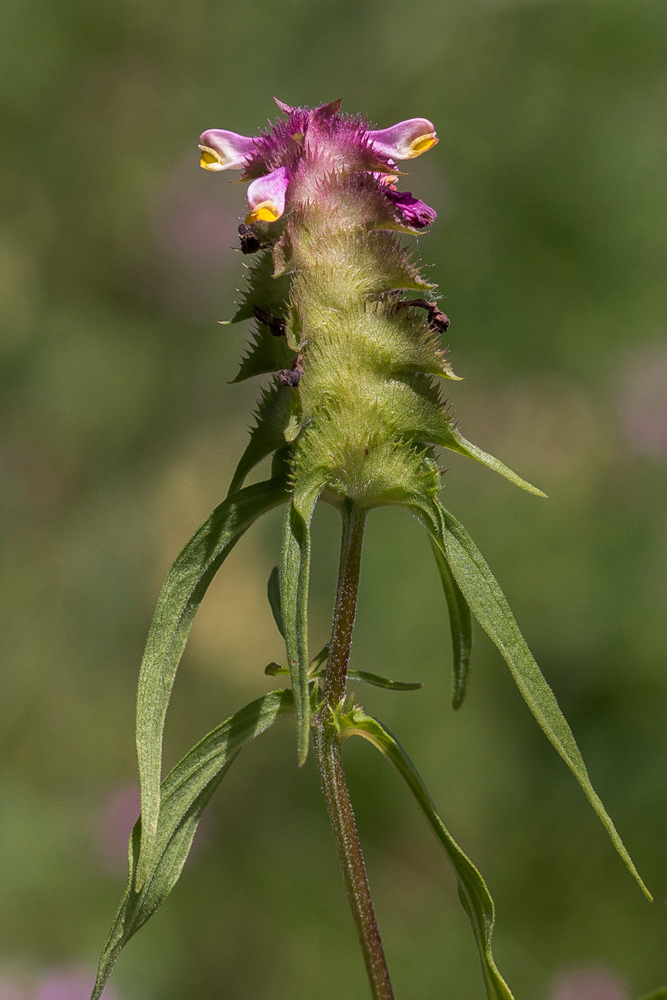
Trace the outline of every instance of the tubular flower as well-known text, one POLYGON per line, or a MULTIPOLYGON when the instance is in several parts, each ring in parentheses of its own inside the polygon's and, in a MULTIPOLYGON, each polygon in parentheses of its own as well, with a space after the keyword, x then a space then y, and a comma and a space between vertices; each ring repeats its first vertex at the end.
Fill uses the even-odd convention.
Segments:
POLYGON ((239 170, 243 169, 248 158, 254 152, 255 142, 253 138, 240 135, 230 131, 217 129, 210 129, 201 134, 199 148, 201 152, 200 165, 205 169, 216 172, 230 169, 239 170))
POLYGON ((415 158, 428 150, 438 142, 437 136, 433 124, 425 118, 415 118, 403 121, 387 129, 368 132, 368 137, 375 150, 392 160, 402 160, 415 158))
POLYGON ((258 222, 274 222, 281 217, 285 209, 286 194, 289 183, 289 172, 286 167, 282 166, 270 173, 253 181, 249 186, 247 193, 248 204, 251 210, 246 219, 246 224, 258 222))

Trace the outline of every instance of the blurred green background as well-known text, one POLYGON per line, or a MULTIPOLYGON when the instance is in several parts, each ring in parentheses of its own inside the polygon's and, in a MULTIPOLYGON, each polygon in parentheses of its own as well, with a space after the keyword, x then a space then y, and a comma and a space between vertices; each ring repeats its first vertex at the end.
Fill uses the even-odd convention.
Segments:
MULTIPOLYGON (((633 999, 667 980, 666 870, 667 382, 666 299, 667 7, 662 0, 442 0, 438 3, 180 0, 4 0, 0 14, 2 213, 0 226, 2 597, 2 696, 0 708, 0 989, 3 1000, 80 1000, 124 885, 124 841, 136 808, 133 709, 138 663, 160 582, 182 544, 223 496, 243 444, 258 384, 229 385, 248 331, 216 325, 230 315, 243 261, 233 250, 245 190, 198 168, 197 137, 208 126, 252 134, 277 112, 271 98, 312 105, 338 97, 382 127, 415 115, 433 119, 442 141, 410 168, 409 187, 439 211, 438 223, 417 247, 444 294, 454 368, 467 379, 448 392, 465 434, 550 493, 540 502, 472 463, 447 453, 444 502, 467 526, 491 563, 575 732, 593 778, 656 901, 650 907, 623 867, 584 797, 524 706, 497 651, 479 634, 469 697, 459 714, 450 710, 450 643, 444 603, 425 535, 405 512, 379 511, 370 518, 354 655, 357 667, 425 683, 424 691, 403 695, 364 689, 358 697, 397 733, 421 769, 449 827, 484 872, 498 909, 495 955, 518 1000, 576 997, 555 984, 573 967, 603 967, 633 999)), ((126 949, 106 995, 126 1000, 191 998, 365 1000, 367 989, 313 763, 298 773, 290 724, 269 733, 240 757, 212 803, 183 878, 163 909, 126 949)), ((362 743, 346 747, 346 764, 398 998, 483 998, 474 944, 445 859, 393 772, 362 743)), ((216 580, 200 612, 176 686, 165 735, 167 765, 226 715, 271 686, 262 667, 283 653, 265 598, 265 581, 279 551, 280 512, 246 535, 216 580)), ((332 509, 315 516, 312 645, 326 639, 335 576, 338 525, 332 509)))

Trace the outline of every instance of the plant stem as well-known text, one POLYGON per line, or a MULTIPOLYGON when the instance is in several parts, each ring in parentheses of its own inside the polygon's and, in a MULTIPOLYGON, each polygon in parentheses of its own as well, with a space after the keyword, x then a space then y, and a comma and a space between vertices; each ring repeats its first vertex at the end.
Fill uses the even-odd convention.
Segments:
POLYGON ((339 572, 324 692, 325 703, 334 711, 345 695, 346 676, 349 661, 356 610, 363 536, 366 513, 350 500, 346 500, 342 510, 342 530, 339 572))
POLYGON ((373 1000, 395 1000, 370 893, 360 842, 340 756, 340 740, 332 714, 344 697, 356 608, 365 512, 350 501, 346 501, 342 513, 342 532, 340 565, 323 703, 315 719, 315 749, 324 793, 337 847, 346 888, 369 980, 373 1000))

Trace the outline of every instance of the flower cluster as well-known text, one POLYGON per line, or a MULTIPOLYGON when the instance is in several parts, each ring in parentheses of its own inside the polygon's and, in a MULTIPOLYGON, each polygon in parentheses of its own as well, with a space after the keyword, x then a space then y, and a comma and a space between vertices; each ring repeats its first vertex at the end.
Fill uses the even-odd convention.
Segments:
POLYGON ((437 378, 456 379, 439 339, 450 323, 433 298, 435 287, 424 280, 397 234, 417 234, 436 219, 435 211, 408 191, 397 190, 398 163, 423 154, 439 141, 431 121, 417 117, 374 131, 362 117, 342 115, 337 101, 311 110, 278 104, 283 114, 269 130, 253 138, 210 128, 200 136, 201 166, 212 171, 237 170, 247 182, 248 215, 239 229, 242 253, 256 255, 248 276, 248 287, 233 322, 255 318, 255 337, 236 380, 272 371, 277 377, 260 402, 257 425, 232 483, 231 494, 240 487, 252 466, 273 451, 285 449, 296 496, 312 482, 317 496, 338 505, 346 498, 365 507, 402 502, 427 485, 432 496, 439 490, 439 473, 430 450, 433 445, 449 447, 485 463, 522 486, 527 484, 461 436, 440 394, 437 378))
POLYGON ((250 211, 245 223, 278 221, 288 206, 291 181, 298 188, 303 186, 303 174, 319 170, 363 168, 375 174, 399 221, 414 229, 421 229, 435 221, 436 213, 409 192, 399 193, 396 188, 396 161, 411 159, 425 152, 438 142, 433 123, 423 118, 409 119, 387 129, 376 131, 367 129, 359 119, 344 120, 338 115, 339 101, 312 112, 292 108, 277 101, 287 118, 267 134, 254 138, 219 129, 209 129, 200 136, 201 166, 209 171, 239 170, 244 172, 244 179, 254 178, 249 186, 247 195, 250 211))

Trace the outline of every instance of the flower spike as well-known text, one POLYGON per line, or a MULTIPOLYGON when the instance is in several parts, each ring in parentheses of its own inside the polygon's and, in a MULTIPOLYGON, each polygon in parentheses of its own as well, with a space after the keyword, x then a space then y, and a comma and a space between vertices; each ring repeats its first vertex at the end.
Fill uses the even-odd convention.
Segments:
POLYGON ((244 169, 247 160, 255 152, 255 140, 250 137, 243 136, 227 130, 215 129, 209 129, 200 136, 199 148, 202 152, 200 163, 202 168, 215 172, 230 169, 239 170, 244 169))
POLYGON ((250 184, 247 193, 248 204, 251 210, 246 219, 247 224, 258 222, 274 222, 281 217, 285 209, 285 197, 289 182, 289 172, 286 167, 280 167, 270 173, 255 180, 250 184))
POLYGON ((434 126, 429 120, 421 118, 416 118, 403 121, 387 129, 376 131, 368 131, 367 136, 376 151, 393 160, 401 160, 415 158, 428 150, 438 142, 434 126))

